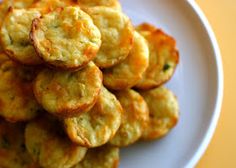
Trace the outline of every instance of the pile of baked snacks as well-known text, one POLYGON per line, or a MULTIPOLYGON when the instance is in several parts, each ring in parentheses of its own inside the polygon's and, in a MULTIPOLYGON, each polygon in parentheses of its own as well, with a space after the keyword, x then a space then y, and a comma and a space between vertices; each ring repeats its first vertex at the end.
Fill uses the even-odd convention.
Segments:
POLYGON ((177 124, 179 116, 179 109, 177 100, 173 93, 163 86, 173 75, 179 60, 179 56, 175 40, 161 30, 147 23, 134 27, 129 19, 122 11, 120 3, 116 0, 3 0, 0 5, 0 37, 1 41, 0 70, 0 168, 114 168, 119 166, 119 148, 128 146, 140 140, 155 140, 164 136, 177 124))

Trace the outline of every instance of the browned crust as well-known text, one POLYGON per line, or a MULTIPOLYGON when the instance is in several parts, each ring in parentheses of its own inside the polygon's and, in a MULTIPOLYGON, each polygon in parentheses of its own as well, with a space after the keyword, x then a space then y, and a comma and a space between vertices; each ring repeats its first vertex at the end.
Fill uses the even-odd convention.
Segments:
MULTIPOLYGON (((116 114, 117 113, 116 117, 112 114, 105 114, 107 113, 111 113, 112 109, 108 110, 108 108, 104 107, 102 102, 98 100, 91 110, 93 110, 86 113, 91 117, 88 121, 90 124, 92 120, 97 120, 96 117, 108 115, 107 116, 113 115, 112 120, 106 120, 113 123, 111 124, 106 122, 102 122, 102 129, 100 128, 96 130, 92 134, 96 136, 98 136, 94 139, 98 139, 98 137, 103 138, 105 139, 99 140, 97 141, 99 142, 95 142, 89 138, 88 138, 87 134, 83 133, 85 132, 83 131, 88 129, 85 127, 81 127, 78 123, 76 124, 70 119, 63 120, 64 129, 71 141, 81 146, 88 148, 95 148, 108 144, 109 140, 113 138, 115 135, 120 125, 121 120, 120 122, 121 117, 119 117, 119 113, 120 115, 123 113, 123 109, 120 103, 116 98, 115 95, 110 92, 107 89, 107 92, 109 92, 110 96, 103 95, 99 95, 99 97, 103 97, 106 99, 111 99, 108 97, 113 96, 112 100, 109 100, 110 104, 114 104, 113 110, 116 114), (114 128, 113 125, 117 125, 118 127, 114 128), (105 138, 99 135, 102 135, 106 137, 107 138, 105 138), (77 129, 72 129, 72 132, 71 129, 72 127, 77 129), (106 130, 107 127, 110 131, 106 130)), ((107 102, 108 100, 104 101, 107 102)))
MULTIPOLYGON (((144 141, 151 141, 155 140, 160 139, 167 136, 169 132, 173 131, 171 129, 172 129, 178 124, 179 120, 178 118, 175 118, 172 120, 173 122, 172 128, 169 130, 167 131, 166 129, 165 131, 161 130, 150 131, 149 134, 144 137, 143 135, 141 138, 141 140, 144 141)), ((149 123, 149 127, 152 127, 152 123, 149 123)))
MULTIPOLYGON (((12 61, 22 65, 31 66, 35 65, 35 66, 43 64, 41 63, 43 62, 38 63, 26 62, 20 61, 17 59, 16 58, 14 52, 13 52, 10 50, 4 50, 4 52, 12 61)), ((41 58, 40 59, 41 61, 41 58)))
MULTIPOLYGON (((98 98, 101 91, 101 89, 100 87, 97 91, 96 95, 91 103, 86 103, 73 109, 65 108, 63 108, 59 109, 56 113, 52 113, 55 115, 60 118, 60 119, 73 117, 81 114, 90 110, 95 104, 98 98)), ((33 92, 38 103, 42 106, 41 100, 42 94, 40 94, 37 90, 37 81, 38 77, 36 77, 33 82, 33 92)), ((98 69, 96 70, 98 70, 101 81, 103 80, 103 77, 102 72, 98 69)))
POLYGON ((176 66, 173 68, 173 73, 165 80, 163 80, 163 81, 156 84, 151 85, 149 84, 150 85, 145 85, 141 87, 136 87, 135 85, 135 89, 140 90, 148 90, 152 89, 157 88, 165 84, 169 81, 170 81, 174 74, 176 70, 177 66, 179 62, 179 51, 176 50, 176 54, 178 55, 177 58, 176 66))
MULTIPOLYGON (((57 139, 64 142, 69 144, 68 148, 65 150, 63 149, 61 150, 64 150, 64 154, 63 158, 65 155, 68 161, 72 155, 72 158, 76 150, 76 148, 82 148, 80 147, 74 143, 72 143, 63 131, 63 127, 60 121, 56 118, 52 117, 53 116, 46 114, 44 114, 42 115, 31 121, 26 125, 26 129, 25 130, 32 124, 36 126, 36 128, 41 130, 44 131, 46 138, 40 140, 45 144, 37 144, 40 145, 42 147, 47 149, 47 146, 51 147, 50 146, 54 141, 54 139, 57 139)), ((41 160, 37 154, 36 156, 33 152, 33 148, 27 148, 27 139, 29 139, 29 135, 27 138, 26 130, 24 136, 26 147, 26 148, 34 161, 39 164, 43 164, 45 162, 41 160)), ((42 153, 46 155, 48 154, 48 151, 42 150, 40 148, 40 152, 44 152, 42 153)), ((51 154, 55 155, 55 152, 49 151, 49 154, 51 154)), ((31 168, 42 168, 41 166, 39 167, 28 167, 31 168)), ((64 162, 64 164, 65 166, 67 162, 64 162)), ((63 165, 59 166, 62 167, 63 165)), ((86 150, 88 149, 83 149, 86 150)))
MULTIPOLYGON (((26 84, 24 84, 18 81, 14 81, 15 80, 13 79, 11 80, 15 82, 14 83, 14 89, 17 90, 17 97, 21 97, 22 98, 26 97, 31 96, 32 91, 33 83, 31 82, 34 82, 30 80, 30 82, 26 84)), ((3 118, 7 121, 13 123, 19 122, 23 122, 31 120, 37 117, 39 111, 41 111, 41 107, 40 107, 36 110, 36 114, 35 115, 27 116, 19 116, 15 115, 11 116, 5 115, 0 114, 2 118, 3 118)), ((4 106, 5 109, 6 108, 7 108, 6 106, 0 98, 0 112, 4 106)), ((7 61, 5 61, 5 63, 12 62, 14 65, 13 69, 14 68, 16 68, 18 66, 22 66, 10 60, 7 61)), ((38 73, 39 69, 39 67, 35 67, 33 74, 34 75, 36 75, 38 73)), ((23 102, 23 104, 27 104, 28 99, 24 99, 23 102)), ((9 82, 8 81, 9 85, 13 85, 11 84, 13 83, 9 82)), ((33 99, 33 94, 32 97, 33 99)), ((30 68, 32 68, 31 66, 30 68)))
MULTIPOLYGON (((53 11, 54 10, 56 9, 54 8, 53 7, 51 3, 48 3, 50 4, 46 4, 49 6, 39 7, 42 8, 42 13, 45 14, 53 11)), ((63 2, 65 2, 67 6, 79 6, 77 0, 65 0, 67 1, 63 0, 58 0, 63 2)), ((28 8, 39 8, 38 3, 40 3, 41 0, 35 0, 34 3, 28 8)))
MULTIPOLYGON (((10 50, 6 49, 6 47, 2 41, 3 41, 1 37, 0 35, 0 43, 3 48, 3 52, 13 61, 20 64, 28 66, 27 65, 31 66, 29 65, 38 65, 42 64, 42 62, 36 63, 31 62, 33 61, 22 61, 24 60, 19 61, 16 57, 14 52, 10 50)), ((2 23, 4 22, 8 15, 12 12, 13 12, 14 9, 11 5, 8 9, 8 10, 5 17, 4 18, 2 23)), ((2 26, 3 25, 0 25, 0 30, 2 26)), ((36 52, 36 56, 38 55, 36 52)), ((42 60, 41 57, 40 60, 42 60)))
MULTIPOLYGON (((129 46, 129 52, 130 52, 133 46, 134 40, 134 32, 135 30, 130 19, 129 19, 127 23, 126 22, 126 27, 128 27, 128 29, 127 30, 122 32, 123 33, 127 33, 126 35, 126 36, 123 37, 121 42, 119 43, 125 45, 129 46), (127 35, 128 34, 129 39, 128 37, 127 39, 127 35)), ((112 63, 109 61, 106 63, 101 63, 98 61, 94 60, 95 64, 101 69, 103 69, 110 68, 119 64, 123 61, 128 57, 129 53, 127 53, 127 55, 123 57, 119 57, 115 59, 118 61, 112 63)), ((123 45, 119 45, 121 46, 123 45)))
MULTIPOLYGON (((147 127, 145 129, 141 138, 141 140, 146 141, 151 141, 159 139, 164 137, 168 135, 177 124, 178 124, 180 115, 179 110, 178 108, 178 115, 176 116, 171 117, 171 121, 168 123, 172 122, 171 123, 171 124, 172 125, 168 124, 168 127, 162 127, 158 128, 156 124, 158 119, 155 116, 155 114, 149 114, 149 121, 147 127), (156 128, 155 127, 159 129, 153 129, 151 128, 156 128)), ((152 95, 152 97, 152 99, 156 99, 159 100, 166 96, 164 95, 152 95)), ((176 96, 173 92, 169 90, 174 97, 178 104, 178 100, 176 96)), ((146 94, 144 93, 149 91, 144 91, 143 93, 146 94)), ((148 96, 151 96, 151 95, 148 95, 148 92, 147 95, 148 96)), ((142 91, 141 90, 141 95, 142 95, 142 91)), ((144 94, 143 97, 145 97, 144 94)), ((167 101, 169 100, 164 100, 167 101)), ((152 90, 148 90, 150 91, 152 90)), ((151 93, 153 94, 155 93, 151 93)))
POLYGON ((111 168, 118 168, 119 166, 119 164, 120 160, 118 159, 117 158, 114 162, 113 167, 111 168))
MULTIPOLYGON (((8 51, 5 49, 6 47, 4 43, 3 44, 2 36, 0 36, 0 43, 3 48, 3 52, 11 59, 15 61, 16 61, 16 60, 12 58, 14 53, 12 51, 8 51)), ((9 7, 7 12, 3 20, 0 25, 0 29, 2 29, 2 25, 4 21, 5 23, 6 18, 10 13, 11 12, 13 11, 13 7, 9 7)))
POLYGON ((162 82, 155 84, 151 84, 153 85, 150 84, 141 86, 143 87, 139 86, 138 87, 136 86, 133 88, 136 90, 141 90, 139 91, 144 90, 149 90, 154 89, 160 87, 165 84, 169 81, 170 81, 170 80, 173 76, 176 70, 176 66, 173 70, 172 76, 171 74, 169 77, 170 78, 166 78, 168 79, 162 81, 162 82))
POLYGON ((156 30, 156 27, 148 23, 145 22, 136 27, 136 30, 139 31, 147 31, 152 32, 156 30))
MULTIPOLYGON (((176 47, 176 42, 174 38, 165 33, 163 30, 155 28, 155 27, 147 23, 144 23, 139 26, 138 27, 137 29, 141 31, 149 31, 152 37, 153 36, 160 34, 164 34, 168 39, 166 39, 166 43, 170 44, 174 44, 172 45, 175 46, 175 48, 172 48, 171 53, 172 51, 172 57, 174 61, 172 62, 175 62, 175 66, 173 67, 173 71, 171 75, 166 79, 152 84, 148 83, 144 84, 141 85, 143 86, 135 86, 134 88, 138 90, 148 90, 156 88, 161 86, 169 81, 173 76, 176 70, 177 66, 179 63, 180 58, 178 49, 176 47)), ((158 44, 161 45, 163 44, 158 44)))
MULTIPOLYGON (((56 69, 66 70, 73 71, 79 70, 84 68, 93 58, 95 58, 97 51, 89 52, 88 53, 88 57, 87 55, 88 60, 83 62, 83 63, 78 66, 67 66, 63 65, 63 66, 48 62, 44 59, 43 55, 40 51, 37 44, 36 39, 36 35, 35 37, 36 32, 39 28, 40 19, 44 17, 41 16, 40 18, 35 18, 32 22, 31 30, 30 33, 29 38, 30 36, 30 40, 37 54, 41 59, 44 63, 45 64, 49 67, 56 69)), ((61 10, 64 8, 60 8, 61 10)))
POLYGON ((94 106, 97 101, 99 93, 100 93, 101 89, 100 88, 97 92, 97 97, 96 95, 91 103, 87 103, 80 106, 75 109, 64 108, 59 110, 54 114, 56 115, 60 118, 68 118, 80 115, 85 112, 87 112, 94 106))
MULTIPOLYGON (((128 26, 126 27, 129 27, 128 31, 125 32, 129 32, 128 35, 129 33, 129 37, 128 39, 124 38, 123 39, 120 43, 121 44, 123 44, 124 42, 122 41, 128 41, 128 43, 125 43, 127 45, 128 44, 129 48, 129 52, 130 52, 133 46, 134 40, 134 33, 135 29, 134 29, 130 19, 129 20, 127 24, 128 26), (132 36, 130 35, 131 33, 132 35, 132 36)), ((102 68, 107 68, 112 67, 119 64, 123 61, 128 57, 129 53, 125 56, 127 57, 121 57, 116 60, 118 61, 112 64, 112 65, 101 67, 102 68)))
MULTIPOLYGON (((118 91, 124 90, 132 88, 133 85, 134 87, 134 84, 132 83, 137 83, 139 79, 138 77, 135 81, 136 81, 137 82, 132 82, 134 81, 134 80, 131 82, 121 80, 123 79, 117 80, 116 84, 112 84, 109 82, 105 82, 105 81, 104 79, 104 84, 107 88, 111 90, 118 91)), ((108 75, 107 75, 108 77, 110 76, 108 75)))

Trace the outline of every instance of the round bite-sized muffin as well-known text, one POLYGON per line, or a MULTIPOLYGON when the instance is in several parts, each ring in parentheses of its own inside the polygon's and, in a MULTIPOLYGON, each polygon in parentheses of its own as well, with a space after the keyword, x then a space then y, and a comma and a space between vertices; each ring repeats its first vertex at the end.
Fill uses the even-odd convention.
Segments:
POLYGON ((176 43, 174 39, 161 30, 157 29, 153 26, 148 24, 143 24, 139 26, 138 25, 137 29, 145 38, 147 40, 149 47, 149 66, 143 76, 143 77, 136 86, 136 88, 145 90, 147 89, 151 89, 159 86, 168 81, 173 75, 175 71, 176 67, 179 62, 179 53, 177 49, 176 48, 176 43))
POLYGON ((31 8, 35 8, 39 9, 42 13, 47 13, 56 9, 57 8, 59 8, 64 7, 62 8, 69 6, 73 6, 77 4, 76 1, 77 0, 37 0, 29 7, 31 8))
POLYGON ((104 85, 110 89, 115 90, 121 90, 128 89, 134 86, 138 83, 138 81, 142 79, 142 77, 148 66, 149 62, 149 51, 147 43, 143 36, 141 36, 138 32, 134 32, 134 44, 132 49, 128 56, 124 61, 119 64, 107 69, 104 69, 103 73, 104 77, 104 85))
POLYGON ((96 55, 100 47, 101 43, 101 34, 99 30, 93 23, 93 21, 89 15, 84 12, 78 7, 71 7, 59 8, 46 14, 39 18, 34 19, 31 30, 30 37, 38 55, 42 58, 45 63, 53 67, 61 69, 69 70, 73 70, 82 68, 92 60, 96 55))
POLYGON ((118 168, 119 162, 119 148, 107 145, 102 146, 97 148, 88 149, 88 151, 85 156, 84 159, 75 166, 72 168, 118 168))
POLYGON ((121 121, 121 114, 123 110, 119 102, 113 94, 109 92, 106 88, 103 87, 100 94, 98 99, 94 107, 88 112, 84 113, 77 117, 65 119, 64 121, 65 129, 70 139, 74 142, 82 146, 89 147, 89 148, 96 147, 103 145, 109 141, 113 137, 117 131, 120 125, 121 121))
POLYGON ((0 52, 0 65, 6 61, 9 60, 8 56, 4 53, 2 52, 0 52))
POLYGON ((175 127, 178 122, 179 118, 179 107, 178 102, 175 96, 171 91, 164 87, 154 89, 140 92, 141 94, 144 98, 148 105, 150 114, 149 116, 149 120, 148 127, 145 128, 143 132, 142 137, 143 140, 154 140, 162 137, 169 133, 170 130, 174 127, 175 127))
POLYGON ((98 27, 101 32, 102 38, 102 44, 100 49, 94 61, 95 61, 96 65, 100 67, 101 68, 108 68, 120 63, 122 61, 127 57, 132 48, 133 44, 134 29, 129 18, 120 11, 116 10, 113 9, 108 7, 99 6, 97 7, 92 7, 87 9, 86 12, 93 18, 94 24, 98 27))
POLYGON ((145 101, 141 95, 137 92, 133 90, 129 89, 124 91, 116 92, 115 94, 117 98, 120 102, 122 106, 124 111, 122 114, 121 121, 121 125, 115 136, 110 140, 110 144, 114 145, 115 146, 122 147, 130 145, 136 142, 142 135, 143 130, 147 127, 149 119, 149 110, 147 105, 145 101))
POLYGON ((102 74, 98 67, 91 61, 84 69, 77 71, 58 71, 50 69, 45 69, 41 71, 38 75, 35 80, 34 87, 34 93, 37 100, 42 105, 45 110, 52 114, 62 118, 69 117, 73 117, 78 115, 91 109, 95 103, 99 95, 102 85, 102 74))
POLYGON ((73 166, 83 159, 86 153, 87 148, 82 147, 72 143, 64 133, 62 128, 59 122, 50 116, 44 117, 31 121, 26 125, 25 134, 25 144, 27 149, 33 160, 37 162, 43 168, 69 168, 73 166))
POLYGON ((7 120, 12 122, 23 121, 32 120, 30 119, 34 118, 41 109, 34 96, 33 91, 33 80, 36 74, 36 70, 31 67, 27 67, 20 65, 17 64, 9 60, 10 61, 5 61, 4 63, 0 64, 0 116, 1 116, 7 120))
POLYGON ((39 168, 39 167, 31 158, 25 147, 24 138, 24 128, 25 128, 23 124, 15 124, 9 123, 0 119, 0 167, 3 168, 39 168))
MULTIPOLYGON (((0 28, 1 26, 1 25, 4 20, 4 18, 8 12, 10 6, 11 7, 19 9, 26 8, 27 8, 36 0, 0 0, 0 28)), ((3 50, 3 47, 1 43, 1 39, 0 42, 0 52, 4 51, 3 50)))
POLYGON ((2 24, 2 25, 0 33, 1 37, 1 41, 4 51, 14 60, 23 64, 32 65, 39 64, 42 62, 35 52, 34 48, 31 43, 29 38, 29 34, 31 29, 32 20, 35 18, 40 16, 40 12, 34 9, 29 10, 23 9, 17 9, 9 8, 8 12, 2 24))
POLYGON ((121 10, 121 6, 118 0, 76 0, 79 5, 83 8, 93 7, 98 6, 104 6, 119 10, 121 10))

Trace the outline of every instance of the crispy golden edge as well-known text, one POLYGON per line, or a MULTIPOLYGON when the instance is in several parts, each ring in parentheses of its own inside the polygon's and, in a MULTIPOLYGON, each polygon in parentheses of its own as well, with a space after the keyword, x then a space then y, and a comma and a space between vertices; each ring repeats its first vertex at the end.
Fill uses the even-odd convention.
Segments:
MULTIPOLYGON (((54 63, 53 62, 51 63, 45 60, 45 59, 42 52, 40 50, 38 46, 38 43, 36 37, 36 32, 39 28, 40 20, 44 17, 42 16, 39 18, 35 18, 32 22, 31 30, 29 36, 32 44, 38 56, 43 60, 44 64, 45 64, 50 67, 56 69, 64 70, 75 71, 83 69, 86 65, 96 57, 96 52, 97 54, 98 50, 90 50, 87 54, 86 56, 88 59, 78 66, 77 65, 73 66, 67 66, 54 63)), ((64 8, 60 7, 62 8, 57 8, 53 11, 57 10, 55 11, 61 12, 64 8)))
MULTIPOLYGON (((97 6, 89 8, 88 7, 85 11, 90 15, 91 15, 92 19, 94 19, 93 17, 94 9, 102 13, 100 14, 104 14, 104 12, 119 12, 123 18, 127 19, 125 23, 125 25, 120 33, 121 34, 122 34, 118 48, 122 48, 123 53, 121 54, 123 55, 119 55, 114 58, 110 59, 106 59, 106 62, 100 60, 99 56, 104 55, 106 55, 106 58, 109 58, 109 54, 114 53, 110 51, 112 51, 116 48, 115 47, 109 48, 109 53, 105 53, 103 48, 103 44, 102 44, 98 53, 97 52, 97 57, 95 57, 94 61, 97 66, 102 69, 109 68, 114 66, 120 63, 126 59, 128 55, 132 48, 134 41, 134 31, 135 31, 130 19, 129 20, 128 16, 123 13, 121 12, 123 11, 118 11, 114 9, 104 6, 97 6), (100 51, 104 53, 100 55, 100 51)), ((100 27, 95 23, 95 24, 100 30, 100 27)), ((95 17, 97 14, 97 12, 95 12, 95 17)), ((107 17, 105 14, 105 18, 107 17)))
MULTIPOLYGON (((8 46, 4 45, 4 43, 1 36, 0 37, 0 45, 2 46, 3 50, 3 52, 5 52, 11 60, 20 64, 32 66, 35 65, 35 66, 38 65, 42 64, 41 59, 42 58, 38 57, 38 55, 37 52, 35 56, 39 58, 38 61, 39 62, 28 61, 18 60, 16 55, 13 51, 6 49, 7 47, 8 46)), ((8 16, 13 12, 14 9, 11 5, 8 9, 8 10, 4 18, 2 23, 4 23, 7 18, 8 20, 8 16)), ((0 30, 2 27, 1 22, 0 24, 0 30)))
POLYGON ((119 150, 121 150, 117 147, 115 147, 107 144, 100 147, 94 148, 89 149, 83 160, 73 167, 74 168, 94 168, 90 166, 92 166, 96 165, 97 168, 118 168, 120 160, 119 155, 119 150), (105 162, 108 161, 109 163, 105 162), (111 155, 113 156, 110 156, 111 155), (110 167, 107 167, 108 166, 110 167))
POLYGON ((69 6, 78 6, 78 3, 77 5, 76 0, 35 0, 35 2, 29 7, 32 8, 36 8, 38 9, 44 14, 54 11, 57 8, 69 6), (55 3, 59 2, 64 3, 63 6, 55 3), (43 4, 44 2, 45 3, 44 5, 46 6, 43 6, 43 4))
MULTIPOLYGON (((147 126, 143 131, 143 133, 141 139, 142 140, 147 141, 151 141, 159 139, 165 136, 178 124, 179 120, 179 107, 177 98, 174 94, 173 92, 172 92, 168 89, 162 86, 161 87, 153 89, 146 91, 141 91, 140 93, 144 98, 150 108, 149 122, 147 126), (160 119, 155 118, 155 114, 152 114, 151 107, 153 103, 148 100, 151 96, 154 99, 164 99, 164 101, 167 97, 169 99, 167 100, 172 99, 176 104, 172 106, 178 105, 174 108, 178 108, 176 109, 178 110, 173 112, 177 114, 172 114, 171 122, 170 120, 167 126, 166 124, 165 127, 162 127, 163 123, 162 122, 166 119, 164 118, 158 118, 160 119), (159 93, 162 91, 164 93, 159 93), (164 94, 164 95, 161 94, 165 93, 164 94), (162 123, 162 125, 159 124, 162 123), (158 122, 158 126, 157 124, 158 122)), ((166 99, 166 103, 168 102, 166 99)))
POLYGON ((32 43, 35 50, 37 54, 43 62, 44 64, 50 68, 54 69, 58 69, 58 68, 62 70, 75 71, 83 69, 89 62, 90 61, 86 62, 82 63, 78 69, 77 65, 76 67, 70 67, 61 66, 59 67, 54 65, 56 64, 51 64, 44 59, 43 54, 42 54, 37 46, 36 41, 35 43, 36 39, 35 34, 38 28, 39 22, 40 22, 40 18, 35 18, 32 23, 31 30, 29 35, 31 42, 32 43))
MULTIPOLYGON (((173 71, 171 75, 168 75, 168 78, 157 81, 154 79, 151 80, 153 80, 152 83, 148 82, 150 79, 146 79, 145 76, 149 74, 144 74, 144 78, 134 87, 141 90, 147 90, 152 89, 158 87, 168 82, 173 76, 176 70, 176 68, 179 63, 179 52, 177 48, 176 47, 176 43, 175 39, 160 29, 158 29, 154 26, 147 23, 140 24, 142 25, 137 26, 137 30, 147 39, 148 43, 150 38, 152 41, 155 36, 162 36, 166 37, 165 42, 165 44, 167 44, 172 47, 171 50, 172 56, 171 54, 171 59, 175 64, 174 68, 173 66, 173 71)), ((154 45, 159 45, 156 47, 161 47, 162 43, 158 43, 154 45)), ((148 70, 150 69, 147 69, 146 73, 148 73, 148 70)), ((153 70, 156 67, 152 67, 153 70)), ((148 61, 151 62, 151 60, 148 61)))
POLYGON ((117 98, 120 102, 124 110, 122 114, 122 119, 121 125, 115 136, 109 142, 111 145, 119 147, 126 147, 133 144, 138 141, 141 137, 142 136, 142 132, 148 127, 149 121, 149 109, 147 104, 143 97, 137 92, 135 90, 129 89, 128 90, 118 91, 120 92, 115 92, 115 94, 117 98), (131 134, 134 134, 133 138, 131 138, 131 134), (124 130, 127 128, 127 127, 128 125, 128 129, 129 130, 124 130), (133 131, 132 132, 128 132, 128 131, 133 131), (125 136, 130 135, 127 137, 125 136))
MULTIPOLYGON (((46 114, 43 114, 43 115, 27 123, 26 125, 24 137, 25 137, 25 142, 26 148, 33 160, 39 164, 40 164, 40 167, 48 167, 53 168, 48 165, 48 161, 46 162, 40 159, 42 159, 42 158, 46 159, 50 160, 50 156, 47 157, 49 158, 42 157, 38 157, 43 154, 41 154, 43 147, 44 149, 46 144, 47 146, 47 141, 50 141, 51 144, 54 139, 60 140, 60 144, 63 141, 68 144, 70 145, 69 151, 66 152, 64 157, 67 159, 67 162, 63 162, 64 166, 69 163, 68 162, 68 158, 69 160, 71 158, 67 156, 71 156, 74 160, 76 158, 72 155, 80 153, 79 160, 80 161, 84 158, 87 151, 87 148, 79 146, 70 141, 63 131, 62 125, 58 119, 54 118, 50 115, 46 114), (46 134, 44 134, 44 137, 38 137, 43 139, 39 140, 39 141, 43 140, 38 145, 40 153, 39 154, 41 155, 35 155, 34 150, 30 149, 31 145, 32 145, 30 141, 29 130, 34 126, 36 126, 38 130, 39 129, 46 131, 46 134), (78 151, 76 150, 80 150, 80 152, 78 151)), ((54 151, 49 151, 50 154, 50 152, 55 156, 56 156, 55 152, 56 148, 54 151)), ((46 155, 48 154, 46 153, 42 153, 46 155)), ((76 164, 75 162, 74 165, 76 164)))
MULTIPOLYGON (((93 94, 96 95, 98 95, 93 98, 92 102, 86 103, 73 109, 65 108, 58 109, 56 112, 52 113, 53 114, 60 118, 64 118, 73 117, 77 115, 79 115, 90 110, 95 104, 96 103, 98 98, 101 91, 101 87, 100 89, 97 89, 97 92, 93 94)), ((42 106, 43 106, 41 99, 42 99, 42 94, 38 91, 37 86, 38 84, 41 80, 39 78, 40 73, 39 74, 35 79, 33 83, 33 91, 36 99, 38 103, 42 106)), ((101 81, 103 80, 103 76, 101 71, 96 67, 96 70, 99 76, 101 81)), ((44 72, 42 71, 40 72, 42 73, 44 72)), ((102 81, 101 84, 102 86, 102 81)))
MULTIPOLYGON (((97 62, 95 57, 95 60, 94 60, 96 64, 96 66, 97 64, 99 68, 103 69, 112 67, 117 65, 126 59, 129 53, 128 51, 127 54, 127 55, 122 57, 118 57, 120 58, 116 59, 115 63, 113 60, 113 62, 103 63, 102 64, 98 63, 98 60, 97 62)), ((122 40, 125 41, 128 43, 129 43, 130 47, 128 50, 131 51, 134 40, 134 37, 130 35, 132 34, 133 36, 134 29, 133 29, 131 21, 130 20, 128 24, 127 22, 127 24, 129 28, 127 31, 128 33, 126 34, 129 34, 125 37, 130 37, 126 39, 128 40, 122 40)))
MULTIPOLYGON (((78 134, 78 131, 83 131, 84 128, 82 126, 80 129, 76 130, 72 127, 75 125, 71 124, 75 118, 68 118, 63 121, 65 131, 71 140, 72 141, 75 143, 88 148, 93 148, 101 146, 105 144, 111 139, 115 136, 115 134, 119 128, 119 127, 115 130, 112 130, 112 131, 109 136, 109 138, 102 142, 98 143, 92 143, 82 134, 84 133, 78 134)), ((108 91, 104 86, 103 89, 103 93, 105 89, 105 92, 109 93, 112 98, 113 98, 114 102, 113 102, 116 106, 117 113, 123 114, 123 109, 120 103, 112 93, 108 91)), ((98 100, 91 110, 93 110, 93 108, 98 109, 96 108, 101 108, 97 103, 102 103, 98 100)), ((99 97, 101 100, 102 94, 102 93, 100 93, 99 97)), ((108 97, 105 93, 103 98, 108 97)), ((102 109, 100 109, 100 112, 102 116, 102 109)), ((119 121, 119 126, 120 126, 121 121, 119 121)), ((121 115, 119 117, 121 120, 121 115)), ((89 110, 87 113, 90 113, 89 110)), ((100 130, 104 131, 103 129, 100 130)), ((103 108, 105 107, 101 107, 103 108)), ((89 115, 91 114, 87 114, 89 115)), ((104 123, 103 125, 105 125, 104 123)), ((114 129, 113 127, 112 129, 114 129)), ((110 97, 109 98, 110 100, 110 97)), ((117 117, 118 119, 118 116, 117 117)))
POLYGON ((156 30, 156 27, 155 26, 148 23, 143 23, 139 25, 136 27, 137 32, 138 31, 143 31, 152 32, 156 30))
POLYGON ((134 37, 134 44, 132 49, 130 53, 126 59, 124 61, 117 65, 110 68, 106 69, 103 70, 104 80, 104 85, 108 88, 112 90, 122 90, 129 89, 136 85, 142 78, 142 77, 146 70, 148 66, 149 60, 149 52, 148 45, 144 37, 141 35, 136 31, 135 30, 134 37), (126 76, 122 71, 118 76, 116 73, 120 68, 120 67, 124 65, 128 65, 124 68, 130 67, 132 70, 133 76, 126 76), (134 72, 134 68, 138 69, 136 70, 138 71, 134 72), (120 77, 119 75, 123 75, 120 77))
MULTIPOLYGON (((33 85, 33 80, 26 84, 27 83, 22 83, 20 78, 19 78, 16 80, 15 78, 14 83, 9 83, 9 86, 13 85, 15 90, 14 92, 17 92, 17 94, 21 94, 21 96, 17 95, 17 96, 22 98, 24 102, 23 104, 21 101, 21 107, 27 103, 25 95, 26 96, 30 96, 28 95, 32 92, 31 98, 35 99, 35 105, 37 106, 37 110, 33 112, 35 113, 30 115, 24 114, 26 116, 22 116, 16 115, 20 113, 15 113, 15 115, 7 115, 7 113, 3 114, 0 113, 1 117, 2 117, 7 121, 12 123, 29 121, 30 120, 36 117, 41 110, 42 110, 38 103, 37 103, 35 98, 33 95, 33 89, 32 91, 33 85)), ((4 61, 0 66, 4 66, 9 64, 13 67, 11 68, 24 68, 28 69, 33 68, 28 66, 27 67, 16 63, 9 59, 9 60, 4 61)), ((32 73, 34 73, 31 75, 36 75, 40 69, 39 67, 36 67, 32 73)), ((0 110, 1 112, 1 108, 4 107, 2 100, 0 98, 0 110)), ((32 110, 28 108, 27 111, 32 110)), ((9 91, 9 89, 6 90, 9 91)), ((1 91, 1 87, 0 89, 1 91)), ((18 108, 17 110, 19 110, 18 108)))

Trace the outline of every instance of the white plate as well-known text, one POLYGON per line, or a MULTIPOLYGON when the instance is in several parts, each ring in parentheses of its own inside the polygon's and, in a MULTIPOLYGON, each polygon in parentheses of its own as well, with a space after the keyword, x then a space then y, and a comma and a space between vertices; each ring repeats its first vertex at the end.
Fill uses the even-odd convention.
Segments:
POLYGON ((200 9, 194 1, 180 0, 121 0, 124 10, 131 18, 134 24, 138 24, 142 22, 148 22, 156 25, 176 38, 181 57, 179 65, 173 79, 166 85, 175 92, 179 99, 181 111, 181 117, 178 126, 167 136, 159 141, 148 143, 140 143, 122 150, 120 168, 172 168, 193 167, 197 162, 206 149, 215 129, 219 117, 223 93, 223 72, 219 49, 214 35, 205 17, 200 9))

